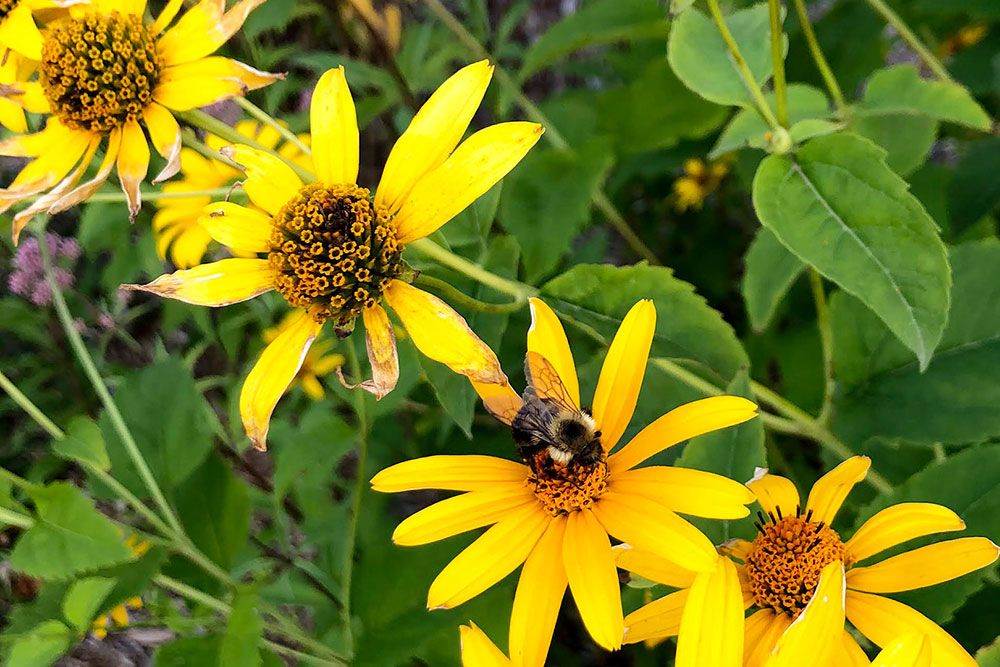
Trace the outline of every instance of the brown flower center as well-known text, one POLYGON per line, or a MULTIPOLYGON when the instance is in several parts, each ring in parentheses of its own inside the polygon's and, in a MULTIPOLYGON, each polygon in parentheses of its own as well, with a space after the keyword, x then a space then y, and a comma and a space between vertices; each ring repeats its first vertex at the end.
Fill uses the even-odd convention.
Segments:
POLYGON ((156 40, 139 16, 122 14, 116 11, 107 15, 91 14, 59 24, 47 31, 42 51, 40 82, 54 114, 66 127, 100 133, 107 133, 131 120, 137 120, 152 100, 161 70, 156 48, 156 40))
POLYGON ((334 318, 338 331, 349 331, 355 318, 367 307, 376 303, 391 280, 402 274, 401 248, 398 243, 387 210, 373 205, 369 191, 354 185, 326 186, 318 183, 304 186, 276 215, 269 256, 270 265, 279 272, 275 287, 292 306, 310 309, 319 322, 334 318))
POLYGON ((6 19, 9 14, 16 8, 20 1, 21 0, 0 0, 0 22, 6 19))
POLYGON ((609 474, 605 458, 591 464, 585 464, 572 460, 565 465, 553 461, 546 450, 536 453, 527 483, 545 509, 554 516, 565 514, 591 506, 606 490, 609 474))
POLYGON ((823 523, 811 522, 808 515, 773 519, 771 523, 757 524, 760 530, 745 561, 745 572, 757 606, 796 617, 803 610, 817 588, 823 567, 836 560, 846 561, 846 549, 838 534, 823 523))

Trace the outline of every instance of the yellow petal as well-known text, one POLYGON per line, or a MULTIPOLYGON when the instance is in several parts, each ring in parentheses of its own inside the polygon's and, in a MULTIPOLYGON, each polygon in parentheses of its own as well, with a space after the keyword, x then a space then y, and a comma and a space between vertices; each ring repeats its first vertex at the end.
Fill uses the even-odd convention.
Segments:
POLYGON ((112 608, 109 613, 111 619, 117 627, 127 627, 129 620, 127 609, 123 603, 112 608))
POLYGON ((934 667, 976 667, 976 662, 959 643, 935 623, 917 611, 902 603, 877 595, 847 590, 847 618, 861 633, 878 646, 887 646, 896 639, 911 634, 926 635, 931 645, 934 667))
POLYGON ((218 242, 238 252, 251 253, 265 253, 270 249, 270 239, 274 224, 272 218, 258 210, 227 202, 215 202, 205 207, 197 222, 218 242))
POLYGON ((779 639, 767 663, 768 667, 799 667, 805 664, 828 665, 840 647, 844 630, 845 610, 845 584, 843 563, 835 560, 823 568, 816 591, 805 608, 779 639))
POLYGON ((325 392, 321 383, 315 375, 311 374, 303 374, 301 371, 297 379, 306 395, 312 400, 317 401, 322 400, 325 396, 325 392))
POLYGON ((520 667, 544 667, 559 611, 568 581, 562 562, 566 517, 561 516, 553 519, 527 559, 522 570, 515 595, 510 621, 509 638, 511 662, 520 667))
POLYGON ((374 476, 371 481, 372 489, 386 493, 427 489, 466 491, 489 489, 499 484, 524 483, 528 476, 528 468, 522 464, 492 456, 472 455, 439 455, 410 460, 386 468, 374 476))
POLYGON ((121 144, 122 134, 121 130, 115 129, 109 135, 104 157, 96 172, 91 179, 81 183, 71 190, 62 194, 53 202, 49 206, 47 210, 48 214, 56 214, 74 206, 88 198, 104 184, 116 163, 121 144))
POLYGON ((623 320, 607 352, 600 375, 593 402, 593 416, 602 434, 601 441, 606 451, 613 449, 626 429, 632 417, 642 385, 656 323, 656 311, 652 300, 641 300, 632 307, 623 320))
POLYGON ((273 216, 291 199, 296 196, 303 185, 301 180, 287 164, 274 155, 242 145, 233 145, 225 148, 222 153, 242 166, 247 174, 242 186, 253 203, 273 216))
POLYGON ((163 32, 176 16, 183 4, 183 0, 168 0, 163 9, 149 28, 150 32, 154 35, 158 35, 163 32))
POLYGON ((385 298, 402 322, 417 348, 427 357, 446 365, 454 371, 478 382, 500 384, 507 382, 496 355, 470 328, 464 318, 439 298, 399 280, 392 280, 384 293, 385 298))
POLYGON ((266 259, 230 258, 164 275, 145 285, 122 285, 122 289, 143 291, 197 305, 210 306, 223 306, 247 300, 273 289, 273 272, 266 259))
POLYGON ((271 415, 278 401, 295 377, 310 346, 322 327, 307 311, 301 311, 297 318, 272 342, 266 347, 245 380, 240 395, 240 412, 247 435, 254 447, 261 451, 266 450, 266 439, 271 415))
POLYGON ((462 667, 508 667, 511 663, 483 632, 475 624, 470 622, 470 626, 460 625, 460 639, 462 667))
POLYGON ((121 146, 117 158, 117 169, 122 189, 126 196, 130 220, 134 220, 141 206, 141 198, 140 185, 147 173, 150 157, 150 151, 144 134, 137 121, 132 120, 123 125, 121 146))
POLYGON ((814 484, 807 501, 806 511, 812 513, 812 520, 830 525, 847 496, 856 484, 864 479, 871 464, 870 458, 866 456, 855 456, 846 460, 827 473, 814 484))
POLYGON ((992 564, 1000 555, 1000 549, 989 539, 982 537, 966 537, 929 545, 903 553, 871 566, 852 568, 848 573, 847 580, 850 588, 871 593, 891 593, 927 587, 959 577, 992 564))
POLYGON ((18 103, 25 111, 38 114, 47 114, 51 113, 50 105, 41 84, 37 81, 25 82, 21 81, 17 85, 23 92, 17 99, 18 103))
POLYGON ((372 369, 372 378, 353 385, 346 385, 350 388, 360 388, 373 394, 377 399, 381 399, 395 388, 399 375, 399 366, 394 329, 384 309, 376 304, 363 310, 362 314, 366 332, 366 346, 368 358, 372 369))
MULTIPOLYGON (((185 63, 167 67, 161 72, 158 84, 186 84, 193 88, 207 82, 217 81, 235 85, 234 94, 242 94, 249 90, 257 89, 285 77, 281 74, 274 74, 258 70, 243 63, 226 57, 212 56, 185 63)), ((209 93, 198 91, 197 95, 189 97, 196 102, 186 101, 181 103, 184 108, 179 110, 186 110, 200 106, 209 93)), ((214 101, 221 101, 221 97, 214 101)))
POLYGON ((499 384, 483 383, 471 380, 472 386, 482 400, 485 408, 493 416, 504 424, 510 425, 523 405, 523 401, 520 395, 507 383, 499 384))
POLYGON ((310 117, 313 161, 319 181, 328 185, 343 184, 354 184, 357 179, 359 164, 359 132, 355 105, 347 83, 343 66, 326 71, 317 83, 312 96, 310 117))
POLYGON ((552 365, 570 396, 575 406, 580 407, 579 383, 574 361, 564 329, 555 313, 540 299, 533 297, 529 300, 531 322, 527 337, 527 349, 540 355, 552 365))
POLYGON ((773 649, 780 638, 791 623, 791 619, 785 614, 776 614, 770 609, 757 611, 745 621, 745 638, 744 642, 745 652, 744 667, 764 667, 770 658, 773 649))
POLYGON ((648 551, 674 562, 678 565, 693 572, 702 572, 711 570, 715 567, 716 551, 710 540, 691 524, 657 502, 640 495, 608 490, 593 504, 593 512, 608 532, 618 539, 644 551, 648 551))
POLYGON ((44 39, 32 15, 31 9, 27 2, 21 2, 13 5, 13 7, 0 23, 0 42, 5 50, 10 49, 33 61, 40 61, 42 48, 44 39))
POLYGON ((748 488, 754 493, 765 514, 772 517, 795 516, 800 506, 799 495, 793 483, 786 478, 770 474, 765 468, 757 468, 754 476, 747 484, 748 488))
POLYGON ((630 469, 669 447, 702 434, 744 422, 756 416, 757 406, 752 402, 739 396, 719 396, 699 400, 678 407, 664 415, 645 428, 625 446, 609 458, 609 465, 613 472, 630 469))
POLYGON ((651 581, 677 588, 685 588, 690 587, 696 577, 696 573, 681 567, 672 561, 666 559, 654 553, 635 548, 629 544, 619 544, 613 548, 617 567, 633 573, 651 581))
POLYGON ((28 207, 22 210, 14 216, 12 228, 12 235, 16 244, 20 233, 34 216, 43 211, 48 211, 58 203, 69 192, 74 191, 75 187, 91 164, 101 140, 100 136, 95 136, 74 169, 50 190, 38 198, 28 207))
POLYGON ((480 104, 491 79, 493 66, 484 60, 464 67, 443 83, 422 106, 393 147, 385 166, 375 197, 376 204, 387 207, 391 213, 396 212, 417 181, 426 173, 443 163, 460 141, 480 104))
POLYGON ((427 173, 419 180, 401 206, 395 220, 398 242, 404 244, 431 234, 475 201, 514 168, 544 132, 540 125, 524 122, 511 122, 494 125, 477 132, 464 141, 444 163, 427 173))
POLYGON ((392 536, 393 543, 402 546, 412 546, 426 544, 495 523, 514 511, 537 503, 533 493, 523 484, 495 485, 487 490, 469 492, 440 501, 413 514, 398 525, 392 536))
POLYGON ((612 477, 614 490, 622 489, 654 499, 675 512, 696 516, 719 519, 737 519, 750 515, 746 505, 754 501, 754 495, 747 487, 732 480, 713 473, 670 466, 654 466, 628 470, 612 477))
POLYGON ((615 650, 621 647, 624 633, 624 626, 619 583, 608 534, 591 511, 584 509, 569 514, 563 544, 563 561, 572 595, 584 624, 594 641, 607 650, 615 650))
POLYGON ((881 510, 866 521, 846 543, 849 556, 856 563, 882 551, 915 538, 937 533, 961 530, 965 528, 965 523, 955 512, 941 505, 929 503, 901 503, 881 510))
POLYGON ((502 579, 524 562, 552 519, 549 515, 536 504, 527 506, 509 513, 505 518, 493 526, 451 561, 431 584, 428 596, 427 605, 429 609, 452 608, 476 596, 502 579))
POLYGON ((25 134, 28 130, 26 118, 24 111, 19 105, 15 104, 8 99, 0 98, 0 125, 6 128, 16 135, 25 134))
POLYGON ((675 636, 679 633, 680 629, 682 616, 689 594, 689 589, 676 591, 645 605, 624 618, 625 630, 624 643, 631 644, 675 636))
POLYGON ((727 557, 718 557, 714 571, 699 574, 690 589, 681 622, 675 661, 676 667, 703 667, 710 664, 716 667, 741 667, 743 655, 744 627, 744 609, 740 585, 735 565, 727 557))
POLYGON ((898 638, 887 644, 872 663, 872 667, 932 667, 931 643, 927 637, 914 633, 898 638))
POLYGON ((184 111, 213 104, 234 97, 241 96, 246 88, 239 80, 230 78, 224 79, 208 76, 203 77, 169 80, 159 82, 153 92, 153 99, 163 106, 174 111, 184 111))
POLYGON ((845 630, 842 635, 840 645, 834 657, 834 665, 845 667, 869 667, 871 664, 865 652, 861 648, 857 642, 849 632, 845 630))
POLYGON ((264 0, 242 0, 233 5, 229 11, 225 12, 225 3, 217 0, 202 0, 181 17, 175 25, 157 39, 157 49, 166 64, 170 65, 188 62, 211 54, 226 42, 243 24, 250 12, 264 2, 264 0))
POLYGON ((732 538, 722 543, 718 548, 720 552, 742 561, 745 561, 753 547, 753 543, 747 540, 739 538, 732 538))
POLYGON ((182 140, 180 126, 169 110, 157 103, 153 102, 147 106, 143 113, 143 119, 149 132, 153 146, 162 157, 168 162, 158 175, 153 179, 153 183, 159 183, 170 178, 180 170, 180 153, 182 145, 182 140))

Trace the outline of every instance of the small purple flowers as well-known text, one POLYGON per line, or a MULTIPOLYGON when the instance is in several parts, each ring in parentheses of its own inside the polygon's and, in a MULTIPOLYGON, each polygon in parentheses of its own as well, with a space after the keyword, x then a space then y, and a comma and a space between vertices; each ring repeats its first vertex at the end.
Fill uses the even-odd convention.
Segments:
MULTIPOLYGON (((52 300, 52 292, 45 279, 40 249, 37 239, 32 237, 20 244, 12 262, 13 269, 8 279, 8 286, 11 292, 28 300, 36 306, 48 306, 52 300)), ((80 247, 74 239, 62 237, 53 233, 48 233, 46 237, 55 266, 53 271, 55 279, 60 288, 67 289, 73 286, 75 278, 69 270, 81 254, 80 247)))

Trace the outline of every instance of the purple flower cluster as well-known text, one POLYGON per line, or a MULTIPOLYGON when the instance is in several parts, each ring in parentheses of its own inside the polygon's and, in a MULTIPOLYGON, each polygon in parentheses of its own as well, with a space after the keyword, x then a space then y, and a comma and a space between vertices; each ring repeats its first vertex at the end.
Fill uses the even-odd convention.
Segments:
MULTIPOLYGON (((52 300, 52 292, 45 279, 40 249, 37 239, 32 237, 20 244, 12 262, 13 270, 8 279, 8 286, 11 292, 24 298, 38 306, 48 306, 52 300)), ((74 277, 68 268, 57 265, 61 262, 71 268, 81 254, 80 247, 74 239, 62 237, 49 232, 46 237, 55 267, 53 272, 55 280, 61 288, 68 289, 74 285, 74 277)))

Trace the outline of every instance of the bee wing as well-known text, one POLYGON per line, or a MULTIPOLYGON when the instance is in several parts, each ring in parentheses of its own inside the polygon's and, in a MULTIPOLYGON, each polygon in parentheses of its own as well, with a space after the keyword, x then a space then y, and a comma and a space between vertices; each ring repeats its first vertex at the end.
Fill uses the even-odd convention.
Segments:
POLYGON ((507 425, 512 425, 512 424, 523 404, 523 400, 515 394, 506 394, 502 395, 483 397, 483 404, 487 411, 495 418, 507 425))
POLYGON ((550 426, 553 418, 549 408, 529 387, 525 392, 523 401, 523 408, 519 410, 511 425, 513 429, 531 437, 536 443, 554 444, 550 426))
POLYGON ((580 408, 576 405, 552 364, 547 359, 537 352, 529 351, 526 356, 525 365, 525 374, 529 385, 526 393, 531 392, 536 396, 544 401, 550 401, 575 414, 580 414, 580 408))

